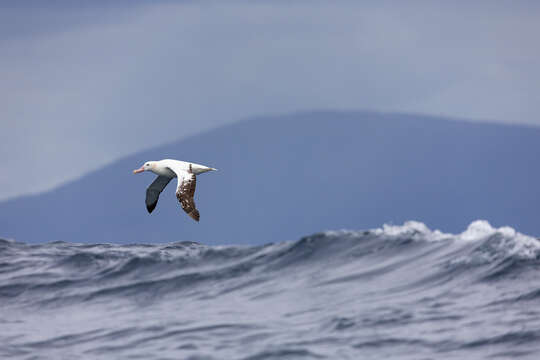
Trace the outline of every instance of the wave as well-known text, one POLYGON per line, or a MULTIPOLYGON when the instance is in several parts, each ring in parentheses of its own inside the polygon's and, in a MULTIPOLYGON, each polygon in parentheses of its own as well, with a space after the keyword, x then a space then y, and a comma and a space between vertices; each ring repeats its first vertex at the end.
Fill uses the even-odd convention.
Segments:
MULTIPOLYGON (((266 345, 253 351, 249 358, 335 358, 328 349, 347 342, 349 351, 371 352, 375 349, 395 349, 398 354, 409 348, 435 352, 473 352, 490 348, 489 355, 504 357, 506 350, 528 357, 537 342, 539 313, 529 309, 528 316, 518 304, 540 301, 540 282, 537 275, 540 268, 540 240, 520 233, 509 227, 493 228, 487 221, 474 221, 461 234, 449 234, 429 229, 424 223, 409 221, 402 225, 385 225, 379 228, 362 231, 341 230, 321 232, 294 241, 255 246, 208 246, 193 242, 158 244, 82 244, 59 242, 34 245, 5 240, 0 240, 0 321, 17 325, 10 313, 49 314, 79 313, 75 309, 88 309, 117 318, 129 330, 102 328, 90 320, 81 341, 91 342, 100 334, 99 346, 89 350, 92 355, 100 354, 103 339, 123 338, 128 345, 110 345, 109 350, 128 354, 131 342, 150 345, 150 340, 176 338, 182 334, 197 338, 178 351, 198 353, 203 338, 189 328, 200 328, 217 337, 234 335, 237 342, 246 341, 243 334, 266 345), (160 317, 160 326, 137 330, 133 313, 124 313, 122 309, 160 317), (490 334, 473 335, 459 340, 460 331, 487 327, 495 330, 490 334), (275 350, 264 341, 267 337, 284 345, 275 350), (388 335, 380 337, 365 332, 373 328, 388 335), (300 330, 305 322, 316 328, 305 333, 300 330), (519 343, 520 349, 502 349, 510 343, 519 343), (149 333, 136 341, 130 337, 139 333, 149 333), (427 334, 418 329, 432 328, 434 332, 427 334), (500 319, 498 313, 510 318, 500 319)), ((65 337, 43 339, 53 348, 65 337)), ((18 343, 17 350, 31 348, 35 343, 18 343)))
MULTIPOLYGON (((304 237, 297 241, 249 247, 243 246, 220 246, 212 247, 193 242, 184 242, 153 245, 77 244, 62 242, 33 245, 4 240, 0 244, 1 253, 0 273, 4 274, 0 288, 0 296, 6 298, 16 297, 46 289, 49 295, 53 291, 62 291, 62 296, 66 296, 65 290, 76 286, 78 295, 85 288, 88 298, 113 294, 117 291, 125 291, 132 286, 138 291, 148 287, 162 286, 161 291, 175 291, 209 281, 223 281, 248 274, 266 277, 275 272, 298 271, 316 272, 325 270, 318 282, 327 284, 351 281, 374 277, 406 267, 428 265, 432 271, 426 273, 432 281, 476 268, 481 280, 488 281, 512 276, 528 267, 537 267, 540 254, 540 240, 521 234, 509 227, 493 228, 485 221, 475 221, 461 234, 454 235, 430 230, 424 223, 409 221, 402 225, 388 225, 366 231, 329 231, 304 237), (321 268, 332 265, 332 271, 321 268), (346 271, 353 266, 356 271, 346 271)), ((429 281, 419 274, 410 281, 429 281)))

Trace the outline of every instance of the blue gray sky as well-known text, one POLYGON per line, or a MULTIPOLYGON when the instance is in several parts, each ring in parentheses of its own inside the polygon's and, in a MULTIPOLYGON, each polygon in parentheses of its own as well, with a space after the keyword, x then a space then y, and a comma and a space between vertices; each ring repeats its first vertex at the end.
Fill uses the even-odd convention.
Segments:
POLYGON ((141 1, 73 2, 60 0, 47 2, 31 1, 0 2, 0 152, 3 162, 0 178, 0 199, 46 190, 131 153, 251 116, 276 114, 315 109, 358 109, 420 113, 517 124, 540 125, 540 3, 531 1, 486 1, 464 2, 426 1, 187 1, 141 1))

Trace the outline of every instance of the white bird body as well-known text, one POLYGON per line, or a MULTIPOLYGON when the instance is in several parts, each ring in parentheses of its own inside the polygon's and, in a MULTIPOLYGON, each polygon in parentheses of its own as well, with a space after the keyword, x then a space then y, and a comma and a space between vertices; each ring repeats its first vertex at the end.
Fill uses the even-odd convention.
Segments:
POLYGON ((210 171, 216 171, 217 169, 194 163, 170 159, 166 159, 158 161, 151 161, 147 162, 140 168, 133 172, 138 173, 145 171, 150 171, 154 173, 158 176, 151 185, 147 188, 146 197, 146 204, 148 212, 151 213, 156 206, 160 194, 173 177, 178 179, 176 192, 176 196, 185 212, 196 221, 199 221, 200 216, 194 202, 194 195, 196 184, 196 175, 210 171))
POLYGON ((196 175, 206 172, 211 171, 215 171, 216 169, 202 165, 194 163, 171 159, 166 159, 158 161, 151 161, 151 167, 150 171, 158 175, 174 178, 178 176, 174 170, 189 172, 191 168, 192 173, 196 175))

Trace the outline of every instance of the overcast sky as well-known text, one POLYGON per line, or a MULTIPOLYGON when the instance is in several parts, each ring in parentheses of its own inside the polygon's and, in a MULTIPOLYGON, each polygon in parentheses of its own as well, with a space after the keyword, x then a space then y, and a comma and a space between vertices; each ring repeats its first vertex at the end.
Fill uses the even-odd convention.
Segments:
POLYGON ((136 1, 87 2, 53 1, 14 1, 0 3, 0 151, 3 163, 0 175, 0 199, 45 190, 132 152, 181 138, 199 131, 255 115, 279 114, 293 111, 317 109, 359 109, 437 114, 480 120, 540 125, 540 1, 486 1, 464 2, 432 1, 191 1, 182 2, 136 1))

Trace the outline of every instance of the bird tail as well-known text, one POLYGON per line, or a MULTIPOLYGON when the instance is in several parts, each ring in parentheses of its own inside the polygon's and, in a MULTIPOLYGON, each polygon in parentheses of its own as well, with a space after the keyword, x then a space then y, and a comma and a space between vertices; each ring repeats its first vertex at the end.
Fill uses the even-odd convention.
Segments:
POLYGON ((206 172, 213 171, 217 171, 217 169, 203 165, 195 164, 190 164, 190 171, 191 171, 195 174, 200 174, 206 172))

